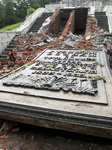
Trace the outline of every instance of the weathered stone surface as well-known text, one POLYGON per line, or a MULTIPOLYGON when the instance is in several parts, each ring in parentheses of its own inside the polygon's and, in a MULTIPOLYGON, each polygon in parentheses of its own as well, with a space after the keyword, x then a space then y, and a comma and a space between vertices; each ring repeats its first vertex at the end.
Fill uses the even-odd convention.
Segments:
POLYGON ((44 97, 48 97, 50 98, 77 101, 81 101, 95 103, 102 103, 107 104, 107 101, 105 93, 105 89, 104 84, 102 79, 103 79, 101 71, 102 70, 101 66, 103 66, 100 62, 100 53, 93 50, 89 51, 81 50, 52 50, 48 49, 41 55, 37 59, 35 63, 29 67, 19 73, 8 78, 2 82, 1 90, 5 90, 8 91, 10 85, 12 87, 9 92, 17 92, 17 88, 19 93, 24 94, 24 92, 22 93, 21 90, 26 91, 31 91, 26 94, 28 94, 44 97), (67 96, 63 92, 67 92, 67 96), (29 89, 28 88, 34 88, 32 89, 27 90, 29 89), (82 96, 78 95, 82 93, 82 96), (100 93, 103 91, 103 94, 100 93), (82 97, 85 96, 85 98, 82 97))

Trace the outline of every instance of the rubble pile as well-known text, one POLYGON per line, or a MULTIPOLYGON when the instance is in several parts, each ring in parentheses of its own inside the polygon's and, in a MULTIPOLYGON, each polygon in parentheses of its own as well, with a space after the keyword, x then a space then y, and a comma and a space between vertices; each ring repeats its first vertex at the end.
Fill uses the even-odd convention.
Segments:
POLYGON ((72 33, 70 27, 70 20, 71 22, 74 21, 70 18, 75 14, 72 12, 64 29, 62 33, 58 38, 57 35, 53 35, 53 37, 51 34, 44 36, 42 36, 46 34, 34 33, 30 32, 30 33, 22 35, 18 35, 14 40, 16 47, 13 49, 12 50, 13 56, 10 60, 10 56, 7 56, 7 58, 0 58, 0 76, 2 76, 10 72, 31 61, 40 53, 47 48, 61 48, 80 49, 92 49, 104 48, 111 49, 112 42, 112 38, 107 38, 108 36, 103 38, 99 38, 99 36, 104 32, 98 27, 97 26, 97 20, 93 17, 89 17, 88 15, 86 29, 84 36, 83 34, 77 34, 77 35, 72 33), (110 43, 110 45, 108 44, 106 43, 110 43), (67 32, 66 33, 66 34, 63 33, 67 32), (101 41, 98 40, 100 39, 101 41), (62 36, 62 40, 61 38, 62 36), (61 39, 61 43, 60 41, 61 39))
POLYGON ((92 17, 88 17, 87 20, 87 22, 85 34, 82 38, 74 47, 74 48, 83 49, 92 49, 94 45, 94 43, 93 45, 94 39, 96 35, 101 33, 101 31, 97 26, 97 20, 96 19, 92 17))
MULTIPOLYGON (((73 34, 70 30, 68 33, 61 44, 61 48, 65 48, 76 49, 90 49, 95 47, 94 45, 98 44, 96 42, 95 44, 96 38, 96 36, 100 34, 101 32, 102 34, 102 30, 98 27, 97 26, 97 20, 93 17, 89 17, 88 15, 86 29, 84 36, 82 32, 82 34, 73 34)), ((99 47, 94 48, 96 49, 99 47)))
POLYGON ((35 33, 36 34, 31 33, 30 34, 26 34, 21 36, 17 36, 14 41, 16 45, 16 48, 12 49, 13 57, 12 56, 10 60, 10 56, 7 56, 7 58, 0 58, 0 76, 2 76, 6 74, 7 73, 11 72, 11 71, 16 69, 26 64, 34 59, 37 55, 38 54, 40 53, 47 48, 52 48, 56 47, 58 43, 56 42, 50 42, 53 41, 52 38, 48 37, 44 38, 42 36, 41 38, 39 34, 35 33))
POLYGON ((60 10, 56 10, 51 17, 47 18, 43 24, 42 25, 38 32, 43 38, 45 37, 51 33, 51 34, 55 34, 55 36, 58 32, 60 24, 60 14, 59 16, 60 10))
POLYGON ((63 31, 59 38, 60 44, 64 41, 65 37, 69 34, 69 31, 71 31, 71 28, 74 22, 74 19, 75 11, 72 11, 69 18, 63 31))
POLYGON ((71 32, 68 32, 70 33, 66 36, 66 40, 64 42, 65 46, 75 47, 74 46, 77 42, 78 44, 78 40, 79 42, 82 38, 82 35, 77 36, 79 35, 75 35, 71 32))

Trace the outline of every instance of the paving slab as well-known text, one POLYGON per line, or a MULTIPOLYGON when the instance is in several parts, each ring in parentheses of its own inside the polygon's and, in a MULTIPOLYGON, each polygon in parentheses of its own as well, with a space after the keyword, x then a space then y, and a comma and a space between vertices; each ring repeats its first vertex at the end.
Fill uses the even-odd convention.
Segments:
POLYGON ((34 59, 37 61, 26 65, 17 72, 8 75, 0 80, 0 117, 21 122, 50 128, 60 129, 103 137, 112 138, 112 96, 111 92, 112 88, 112 83, 111 72, 108 64, 107 57, 106 53, 102 51, 90 50, 87 51, 83 50, 70 50, 52 49, 48 49, 34 59))

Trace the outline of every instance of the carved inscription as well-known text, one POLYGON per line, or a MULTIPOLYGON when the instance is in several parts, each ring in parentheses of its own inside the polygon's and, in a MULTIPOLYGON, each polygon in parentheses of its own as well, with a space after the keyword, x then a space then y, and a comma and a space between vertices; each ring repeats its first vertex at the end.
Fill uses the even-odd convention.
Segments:
POLYGON ((95 95, 98 91, 97 86, 97 81, 93 76, 97 75, 97 64, 95 63, 97 60, 97 52, 93 51, 87 51, 83 50, 79 51, 72 50, 74 51, 64 50, 46 50, 37 60, 37 62, 29 67, 29 70, 27 74, 21 72, 21 73, 16 75, 11 79, 3 83, 4 85, 9 86, 14 86, 27 87, 31 88, 48 90, 53 91, 58 91, 62 90, 66 92, 78 93, 89 94, 95 95))

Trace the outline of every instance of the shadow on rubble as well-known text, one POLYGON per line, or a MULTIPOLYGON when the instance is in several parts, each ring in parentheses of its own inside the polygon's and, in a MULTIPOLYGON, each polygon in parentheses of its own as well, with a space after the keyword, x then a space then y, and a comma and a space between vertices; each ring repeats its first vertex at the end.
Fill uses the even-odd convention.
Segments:
POLYGON ((7 121, 1 120, 0 123, 3 126, 2 124, 5 122, 7 124, 14 125, 12 126, 20 129, 18 130, 14 130, 18 132, 9 132, 5 134, 10 136, 9 137, 8 141, 2 142, 3 146, 2 147, 3 149, 5 144, 5 148, 9 150, 15 149, 20 150, 57 150, 106 150, 104 149, 112 150, 112 144, 111 140, 108 139, 91 136, 70 132, 59 130, 50 129, 39 127, 23 124, 20 123, 7 121))

